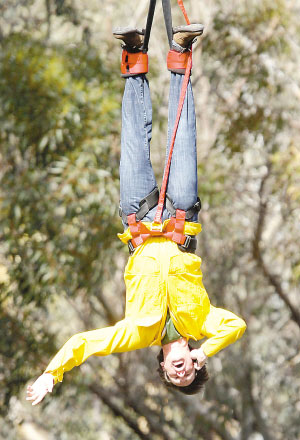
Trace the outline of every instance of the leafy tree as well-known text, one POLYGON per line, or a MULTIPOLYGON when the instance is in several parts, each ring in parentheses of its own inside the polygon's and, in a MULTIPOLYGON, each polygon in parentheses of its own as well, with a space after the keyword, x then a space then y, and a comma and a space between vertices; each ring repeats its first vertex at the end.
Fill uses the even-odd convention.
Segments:
MULTIPOLYGON (((28 439, 21 427, 38 424, 56 438, 88 439, 109 438, 237 440, 270 439, 298 440, 299 434, 299 281, 299 118, 299 30, 297 20, 298 2, 269 1, 194 2, 188 0, 184 3, 192 20, 204 22, 206 29, 203 41, 194 45, 193 83, 198 114, 199 165, 199 187, 203 207, 201 217, 203 228, 199 242, 199 253, 203 258, 204 281, 213 304, 230 308, 245 317, 249 327, 245 337, 237 344, 209 360, 211 376, 204 398, 182 396, 165 391, 156 375, 155 348, 101 359, 92 359, 66 376, 64 386, 55 388, 55 397, 34 410, 23 402, 16 392, 29 377, 39 373, 53 352, 75 332, 114 323, 122 314, 124 289, 122 270, 126 258, 114 235, 121 226, 117 216, 118 192, 119 112, 122 82, 118 75, 119 46, 111 41, 111 26, 124 23, 124 16, 143 26, 148 4, 146 0, 135 5, 114 0, 110 2, 81 3, 68 1, 20 2, 9 0, 1 7, 5 20, 0 18, 1 54, 0 58, 1 184, 1 289, 1 342, 0 373, 5 382, 0 395, 8 413, 0 428, 3 437, 28 439)), ((159 66, 155 75, 150 71, 155 120, 152 155, 158 176, 164 159, 165 130, 169 73, 159 66)), ((158 7, 150 43, 150 65, 164 66, 167 46, 162 16, 158 7)), ((172 1, 175 25, 183 23, 181 13, 172 1)))
POLYGON ((13 35, 3 42, 0 61, 1 137, 1 240, 10 281, 2 286, 1 297, 1 328, 6 337, 1 339, 1 366, 7 387, 4 392, 5 403, 16 390, 15 385, 19 386, 29 378, 28 368, 33 362, 32 356, 38 350, 42 353, 53 353, 54 347, 46 327, 41 325, 40 315, 46 319, 45 308, 52 297, 67 295, 73 297, 79 292, 100 297, 106 271, 112 271, 111 253, 116 246, 115 236, 120 223, 117 218, 118 196, 117 169, 119 148, 116 138, 119 113, 119 89, 113 86, 114 78, 110 71, 104 69, 96 50, 84 46, 72 49, 50 47, 23 35, 13 35))

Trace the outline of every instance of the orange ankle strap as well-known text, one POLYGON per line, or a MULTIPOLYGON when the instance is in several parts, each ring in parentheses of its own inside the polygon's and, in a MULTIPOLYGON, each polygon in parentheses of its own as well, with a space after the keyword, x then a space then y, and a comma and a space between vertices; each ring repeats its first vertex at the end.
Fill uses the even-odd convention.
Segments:
POLYGON ((147 73, 148 71, 148 53, 139 52, 133 53, 129 52, 125 49, 123 49, 122 54, 121 69, 121 73, 123 77, 127 77, 140 74, 147 73))
POLYGON ((180 73, 184 74, 186 69, 188 60, 190 53, 190 51, 186 51, 182 53, 174 50, 170 50, 168 53, 167 58, 167 69, 176 73, 180 73))

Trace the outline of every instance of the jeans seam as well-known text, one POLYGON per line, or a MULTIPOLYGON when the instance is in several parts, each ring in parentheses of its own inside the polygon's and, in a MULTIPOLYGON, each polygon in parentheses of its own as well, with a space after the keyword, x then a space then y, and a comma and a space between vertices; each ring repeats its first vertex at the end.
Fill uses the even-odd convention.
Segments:
MULTIPOLYGON (((146 158, 152 169, 152 166, 150 158, 150 144, 148 139, 148 135, 146 126, 147 120, 147 115, 145 103, 144 94, 144 82, 142 81, 140 85, 140 97, 142 104, 143 109, 144 127, 144 145, 146 156, 146 158)), ((153 175, 151 176, 152 182, 152 184, 156 186, 157 185, 156 181, 153 177, 153 175)))

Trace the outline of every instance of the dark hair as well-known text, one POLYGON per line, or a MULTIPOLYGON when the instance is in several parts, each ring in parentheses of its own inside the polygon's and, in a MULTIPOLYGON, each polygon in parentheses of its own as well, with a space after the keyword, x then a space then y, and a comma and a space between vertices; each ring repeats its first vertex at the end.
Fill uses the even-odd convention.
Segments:
POLYGON ((164 361, 163 350, 161 349, 157 357, 158 362, 159 366, 157 370, 162 381, 166 387, 174 389, 183 393, 187 395, 191 395, 199 393, 204 387, 205 382, 209 380, 209 375, 205 364, 200 370, 195 370, 195 378, 192 383, 184 387, 180 387, 173 384, 169 379, 166 373, 160 363, 164 361))

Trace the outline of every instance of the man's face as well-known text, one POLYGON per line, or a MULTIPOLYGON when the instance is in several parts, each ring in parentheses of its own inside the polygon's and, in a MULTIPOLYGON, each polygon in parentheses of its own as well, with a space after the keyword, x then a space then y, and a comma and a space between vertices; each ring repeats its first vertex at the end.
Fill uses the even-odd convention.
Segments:
POLYGON ((187 341, 183 337, 177 341, 172 342, 163 346, 164 362, 161 363, 162 368, 166 373, 168 378, 174 385, 178 386, 183 387, 187 386, 191 384, 195 378, 195 370, 194 361, 191 357, 191 353, 189 349, 187 341))

